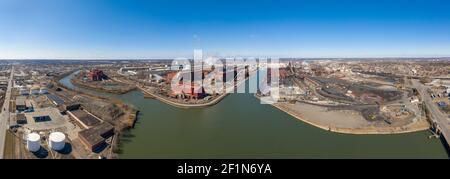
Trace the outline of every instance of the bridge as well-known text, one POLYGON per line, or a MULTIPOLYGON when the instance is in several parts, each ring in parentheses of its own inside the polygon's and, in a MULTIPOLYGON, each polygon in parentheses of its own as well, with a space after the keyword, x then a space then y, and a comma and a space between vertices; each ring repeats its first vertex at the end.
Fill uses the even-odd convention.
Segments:
MULTIPOLYGON (((427 91, 429 88, 426 86, 420 83, 417 79, 413 79, 412 82, 412 86, 417 89, 418 93, 419 93, 424 104, 429 113, 429 116, 433 127, 436 133, 441 135, 447 143, 447 145, 449 145, 450 135, 450 122, 447 115, 443 113, 433 101, 427 91)), ((450 145, 445 147, 450 148, 450 145)))

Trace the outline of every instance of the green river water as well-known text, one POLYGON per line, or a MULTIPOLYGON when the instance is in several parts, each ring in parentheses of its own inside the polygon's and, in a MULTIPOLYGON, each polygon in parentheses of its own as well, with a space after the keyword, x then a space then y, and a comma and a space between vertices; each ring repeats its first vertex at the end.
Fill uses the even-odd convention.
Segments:
MULTIPOLYGON (((135 128, 128 132, 122 137, 120 158, 449 158, 447 152, 439 139, 428 139, 430 132, 419 132, 407 134, 387 135, 349 135, 333 133, 313 127, 269 105, 262 104, 251 94, 231 94, 216 105, 201 109, 180 109, 152 99, 144 99, 143 94, 137 90, 121 95, 117 95, 95 92, 84 89, 80 89, 100 95, 119 99, 136 107, 140 112, 139 119, 135 128)), ((77 88, 70 83, 71 75, 60 81, 69 88, 77 88)))

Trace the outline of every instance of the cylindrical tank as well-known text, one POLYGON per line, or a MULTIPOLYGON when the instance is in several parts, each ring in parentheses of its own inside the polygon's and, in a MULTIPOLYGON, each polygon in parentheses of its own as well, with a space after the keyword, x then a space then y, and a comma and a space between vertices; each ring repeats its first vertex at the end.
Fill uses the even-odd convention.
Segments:
POLYGON ((40 135, 36 133, 31 133, 27 135, 27 149, 32 152, 36 152, 39 151, 40 147, 40 135))
POLYGON ((54 132, 49 135, 49 145, 53 150, 58 151, 64 149, 65 145, 65 135, 63 133, 59 132, 54 132))

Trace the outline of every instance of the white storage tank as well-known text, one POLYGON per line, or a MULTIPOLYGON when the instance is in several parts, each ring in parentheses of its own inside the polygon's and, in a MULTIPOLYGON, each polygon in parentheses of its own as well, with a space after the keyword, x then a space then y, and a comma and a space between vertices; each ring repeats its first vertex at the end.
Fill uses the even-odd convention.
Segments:
POLYGON ((49 135, 49 145, 53 150, 58 151, 64 149, 65 145, 65 134, 64 134, 61 132, 54 132, 49 135))
POLYGON ((27 149, 32 152, 36 152, 39 151, 40 147, 40 135, 36 133, 31 133, 27 135, 27 149))

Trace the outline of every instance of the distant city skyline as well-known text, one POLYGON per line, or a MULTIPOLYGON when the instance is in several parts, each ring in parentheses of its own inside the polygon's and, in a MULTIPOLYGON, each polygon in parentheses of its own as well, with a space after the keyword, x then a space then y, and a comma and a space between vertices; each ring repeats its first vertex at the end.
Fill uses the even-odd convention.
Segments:
POLYGON ((241 56, 246 57, 315 58, 369 58, 392 57, 450 57, 450 13, 447 9, 450 2, 434 0, 429 1, 407 0, 351 1, 347 0, 337 1, 327 0, 311 1, 274 1, 264 0, 256 1, 218 0, 214 1, 200 0, 187 1, 177 0, 158 1, 122 0, 37 0, 33 1, 19 0, 0 0, 0 59, 168 59, 180 57, 192 57, 194 49, 202 49, 206 54, 221 57, 241 56))

